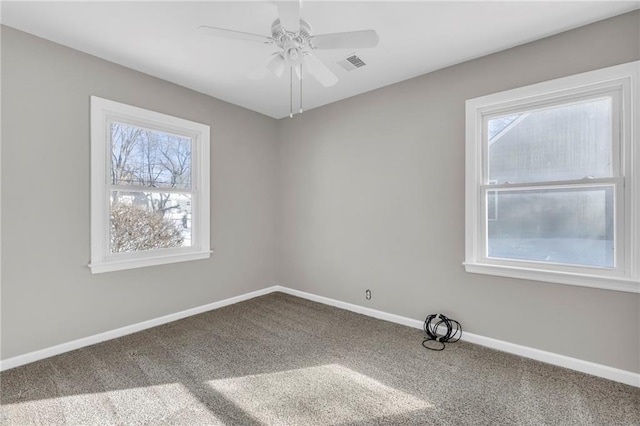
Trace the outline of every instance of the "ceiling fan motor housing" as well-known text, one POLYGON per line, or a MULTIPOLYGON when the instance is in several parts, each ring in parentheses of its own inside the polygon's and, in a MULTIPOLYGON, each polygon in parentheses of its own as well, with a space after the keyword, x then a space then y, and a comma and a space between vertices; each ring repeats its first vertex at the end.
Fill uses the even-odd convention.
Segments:
POLYGON ((311 48, 310 41, 312 33, 311 27, 305 20, 300 20, 300 30, 296 33, 290 32, 284 29, 277 18, 272 25, 272 37, 275 41, 276 45, 283 50, 283 56, 288 66, 294 67, 300 64, 304 57, 305 52, 311 48))

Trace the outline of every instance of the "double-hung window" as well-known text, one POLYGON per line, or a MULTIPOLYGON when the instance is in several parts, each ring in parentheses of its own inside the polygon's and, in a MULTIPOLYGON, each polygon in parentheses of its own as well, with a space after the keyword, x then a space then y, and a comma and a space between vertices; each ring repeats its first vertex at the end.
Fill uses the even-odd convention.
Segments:
POLYGON ((640 292, 640 159, 638 78, 640 62, 634 62, 468 100, 466 107, 466 270, 470 272, 626 291, 640 292))
POLYGON ((91 273, 97 273, 206 258, 210 257, 209 236, 209 126, 92 96, 91 104, 91 273))

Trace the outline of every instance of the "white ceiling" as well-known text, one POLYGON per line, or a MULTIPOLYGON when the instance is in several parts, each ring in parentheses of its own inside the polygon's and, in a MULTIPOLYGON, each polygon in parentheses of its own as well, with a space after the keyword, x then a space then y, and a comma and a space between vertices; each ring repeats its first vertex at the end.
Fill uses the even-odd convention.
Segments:
MULTIPOLYGON (((67 2, 29 2, 4 0, 0 20, 4 24, 267 115, 278 119, 289 114, 289 87, 288 72, 279 80, 274 74, 258 81, 247 79, 246 73, 261 64, 275 49, 271 46, 244 41, 212 37, 195 30, 201 24, 270 36, 271 23, 277 18, 277 7, 270 1, 168 2, 164 1, 118 2, 73 1, 67 2)), ((324 88, 312 78, 304 79, 304 106, 307 110, 445 67, 623 13, 640 7, 640 1, 505 1, 497 2, 465 1, 367 1, 363 2, 303 1, 302 17, 311 24, 314 34, 375 29, 380 37, 379 47, 372 49, 315 51, 317 56, 341 79, 334 87, 324 88), (347 73, 336 62, 355 52, 368 64, 364 67, 347 73)))

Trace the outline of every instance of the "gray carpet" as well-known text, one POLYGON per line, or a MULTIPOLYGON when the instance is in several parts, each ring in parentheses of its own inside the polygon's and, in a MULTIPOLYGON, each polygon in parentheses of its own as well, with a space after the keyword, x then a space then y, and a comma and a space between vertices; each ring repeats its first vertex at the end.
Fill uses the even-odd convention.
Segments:
POLYGON ((0 420, 3 425, 54 424, 90 424, 281 425, 327 425, 520 424, 587 425, 640 424, 640 389, 462 342, 448 345, 444 352, 426 351, 421 345, 421 331, 330 307, 280 293, 275 293, 0 373, 2 411, 0 420))

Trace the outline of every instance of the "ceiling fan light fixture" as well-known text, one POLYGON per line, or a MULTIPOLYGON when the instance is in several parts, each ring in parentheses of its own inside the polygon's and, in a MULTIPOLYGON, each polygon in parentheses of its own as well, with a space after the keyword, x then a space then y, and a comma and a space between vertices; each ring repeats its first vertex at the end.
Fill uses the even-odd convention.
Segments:
POLYGON ((285 50, 285 54, 284 55, 288 66, 294 67, 298 65, 301 61, 302 57, 302 55, 299 49, 300 48, 293 46, 295 47, 289 47, 285 50))

